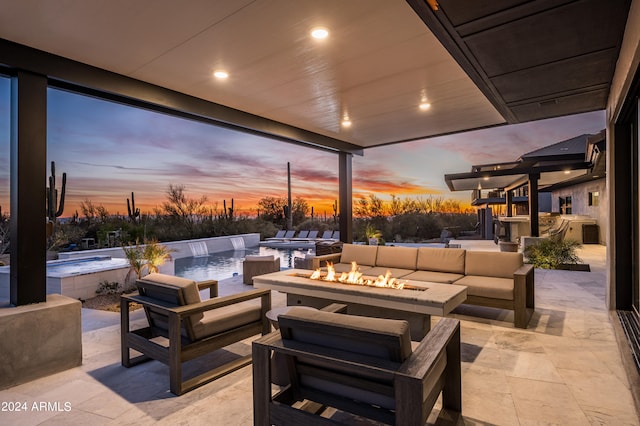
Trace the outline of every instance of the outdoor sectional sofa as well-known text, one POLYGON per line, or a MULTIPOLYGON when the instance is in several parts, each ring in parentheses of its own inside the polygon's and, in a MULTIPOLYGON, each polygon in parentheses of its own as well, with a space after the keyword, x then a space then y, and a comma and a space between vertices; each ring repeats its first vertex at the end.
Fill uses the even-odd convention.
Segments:
POLYGON ((352 266, 352 262, 357 262, 360 271, 366 276, 384 275, 388 269, 393 277, 418 282, 430 282, 461 285, 467 286, 467 300, 463 303, 503 309, 514 310, 514 327, 526 328, 534 311, 534 265, 524 264, 522 253, 504 252, 470 251, 457 248, 378 246, 344 244, 342 252, 313 257, 311 264, 313 270, 322 267, 328 262, 332 262, 336 272, 348 272, 352 266))

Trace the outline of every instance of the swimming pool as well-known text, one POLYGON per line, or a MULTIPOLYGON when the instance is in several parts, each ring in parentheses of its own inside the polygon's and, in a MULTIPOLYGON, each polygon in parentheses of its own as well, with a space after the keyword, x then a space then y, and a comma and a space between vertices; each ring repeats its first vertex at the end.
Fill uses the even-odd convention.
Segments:
POLYGON ((294 257, 302 257, 308 252, 302 250, 282 249, 278 249, 263 247, 257 247, 240 250, 234 250, 212 253, 207 256, 195 257, 188 257, 175 259, 175 275, 197 281, 201 281, 209 279, 214 279, 221 280, 233 277, 235 274, 242 275, 242 263, 246 255, 274 255, 280 258, 281 268, 294 268, 294 257))

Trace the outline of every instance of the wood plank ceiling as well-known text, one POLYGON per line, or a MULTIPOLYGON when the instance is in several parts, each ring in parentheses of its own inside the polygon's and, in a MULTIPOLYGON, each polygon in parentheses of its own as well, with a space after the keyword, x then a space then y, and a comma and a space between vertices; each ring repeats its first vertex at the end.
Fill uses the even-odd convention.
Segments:
POLYGON ((180 2, 173 0, 114 0, 99 2, 80 0, 51 1, 31 0, 0 0, 0 38, 21 44, 292 126, 365 147, 502 124, 505 120, 405 2, 385 0, 191 0, 180 2), (329 29, 329 38, 319 41, 311 38, 310 30, 318 25, 329 29), (215 80, 211 75, 215 69, 225 69, 230 74, 226 81, 215 80), (418 108, 423 99, 431 104, 429 111, 418 108), (350 128, 340 125, 346 115, 351 122, 350 128))
MULTIPOLYGON (((152 0, 89 2, 85 0, 46 1, 36 0, 0 0, 0 38, 211 102, 363 148, 378 146, 474 129, 604 109, 631 0, 497 0, 491 1, 429 0, 440 5, 435 12, 426 0, 393 1, 389 0, 187 0, 152 0), (310 29, 321 25, 329 30, 329 38, 319 42, 310 38, 310 29), (225 82, 213 79, 212 71, 222 68, 230 73, 225 82), (424 99, 432 105, 427 111, 417 107, 424 99), (352 124, 349 128, 340 124, 347 115, 352 124)), ((0 65, 13 66, 4 60, 0 50, 0 65)))

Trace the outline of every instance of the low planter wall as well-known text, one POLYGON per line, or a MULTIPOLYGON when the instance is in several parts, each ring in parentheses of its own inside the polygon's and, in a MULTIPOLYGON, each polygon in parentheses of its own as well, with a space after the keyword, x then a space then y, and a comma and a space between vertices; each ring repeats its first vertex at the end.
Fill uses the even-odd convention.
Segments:
POLYGON ((5 389, 81 365, 82 359, 81 302, 67 297, 53 294, 47 296, 46 302, 16 307, 8 306, 0 306, 0 339, 3 343, 2 358, 0 365, 0 390, 5 389))

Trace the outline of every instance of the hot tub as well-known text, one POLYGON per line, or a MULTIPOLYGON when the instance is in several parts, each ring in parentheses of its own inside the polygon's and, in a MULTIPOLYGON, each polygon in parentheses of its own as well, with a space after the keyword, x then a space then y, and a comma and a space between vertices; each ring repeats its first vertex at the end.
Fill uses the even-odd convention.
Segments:
MULTIPOLYGON (((90 257, 51 261, 47 262, 47 276, 46 280, 47 294, 57 293, 76 299, 87 299, 95 296, 99 284, 103 281, 124 283, 124 279, 129 270, 129 264, 127 260, 122 258, 112 258, 108 256, 94 256, 90 257)), ((9 286, 10 266, 0 267, 0 299, 9 299, 9 286)))

